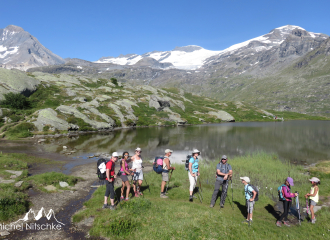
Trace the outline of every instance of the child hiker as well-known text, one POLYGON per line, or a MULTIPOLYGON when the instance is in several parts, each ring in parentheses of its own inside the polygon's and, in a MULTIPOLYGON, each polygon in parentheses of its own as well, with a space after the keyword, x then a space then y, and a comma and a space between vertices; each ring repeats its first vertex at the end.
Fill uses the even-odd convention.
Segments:
POLYGON ((248 224, 249 222, 252 223, 253 208, 255 203, 255 199, 257 192, 249 185, 250 181, 249 177, 240 177, 241 180, 244 185, 245 196, 246 200, 247 212, 247 219, 242 223, 248 224))
POLYGON ((312 186, 309 194, 308 192, 305 196, 306 199, 309 198, 309 204, 311 215, 311 223, 315 224, 316 219, 314 213, 314 205, 315 207, 318 202, 319 198, 319 189, 318 185, 320 184, 320 180, 318 178, 314 177, 308 180, 311 182, 312 186))
POLYGON ((281 223, 283 220, 283 224, 288 227, 290 227, 290 225, 288 223, 288 217, 287 219, 289 209, 290 209, 292 202, 292 198, 296 197, 297 195, 297 193, 291 193, 291 186, 294 186, 294 183, 292 178, 290 177, 288 177, 285 182, 284 185, 282 185, 281 191, 284 199, 280 201, 283 201, 283 207, 284 211, 282 215, 279 218, 276 223, 276 226, 281 227, 281 223))

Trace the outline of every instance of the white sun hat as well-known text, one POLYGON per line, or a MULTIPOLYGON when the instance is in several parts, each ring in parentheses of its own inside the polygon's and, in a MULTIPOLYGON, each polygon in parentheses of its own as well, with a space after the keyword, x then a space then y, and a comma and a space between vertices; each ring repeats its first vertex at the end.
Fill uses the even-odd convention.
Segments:
POLYGON ((240 177, 240 179, 246 181, 248 183, 250 183, 250 181, 249 177, 240 177))
POLYGON ((134 150, 137 151, 141 151, 141 148, 138 147, 134 150))
POLYGON ((321 181, 317 178, 315 177, 311 177, 313 178, 309 179, 310 182, 319 182, 321 181))
POLYGON ((112 155, 112 157, 119 157, 119 154, 117 152, 113 152, 112 155))
POLYGON ((197 153, 201 154, 199 153, 201 152, 197 149, 194 149, 192 153, 192 154, 197 153))

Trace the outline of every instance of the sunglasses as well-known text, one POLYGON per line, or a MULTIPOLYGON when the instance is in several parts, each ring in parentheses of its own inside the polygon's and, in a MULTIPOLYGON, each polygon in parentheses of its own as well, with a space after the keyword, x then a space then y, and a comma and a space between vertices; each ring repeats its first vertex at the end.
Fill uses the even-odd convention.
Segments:
POLYGON ((223 160, 228 160, 226 159, 220 159, 223 160))
POLYGON ((141 153, 143 151, 137 151, 135 152, 140 152, 141 153))
POLYGON ((126 156, 130 156, 128 155, 123 155, 126 156))

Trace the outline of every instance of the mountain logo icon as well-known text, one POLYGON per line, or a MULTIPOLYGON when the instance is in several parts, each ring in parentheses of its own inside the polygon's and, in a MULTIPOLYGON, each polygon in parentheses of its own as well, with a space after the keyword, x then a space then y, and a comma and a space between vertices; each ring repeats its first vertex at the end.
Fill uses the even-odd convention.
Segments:
POLYGON ((21 221, 26 222, 30 220, 34 220, 37 221, 43 217, 46 217, 47 219, 48 220, 55 219, 56 222, 64 226, 65 224, 57 220, 57 219, 53 210, 51 208, 47 214, 43 206, 38 212, 36 215, 32 208, 27 212, 23 218, 18 220, 12 224, 15 224, 21 221))

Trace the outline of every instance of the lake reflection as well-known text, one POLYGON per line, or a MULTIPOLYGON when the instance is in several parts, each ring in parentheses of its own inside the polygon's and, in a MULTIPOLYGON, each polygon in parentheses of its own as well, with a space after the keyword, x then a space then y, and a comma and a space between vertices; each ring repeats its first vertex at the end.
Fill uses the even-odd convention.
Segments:
POLYGON ((129 151, 131 155, 136 147, 142 147, 142 157, 145 159, 151 159, 158 155, 162 155, 165 149, 169 148, 174 150, 172 161, 179 162, 194 148, 199 149, 202 153, 202 157, 211 160, 218 159, 224 154, 230 157, 238 155, 243 155, 249 152, 258 151, 263 151, 271 153, 277 153, 281 158, 296 161, 306 161, 310 163, 319 160, 330 159, 330 150, 329 146, 330 134, 330 121, 289 121, 287 122, 247 123, 228 123, 180 127, 158 127, 130 129, 115 131, 111 133, 82 135, 72 138, 62 138, 54 140, 51 144, 44 144, 44 150, 51 152, 60 152, 63 150, 62 146, 65 145, 71 148, 76 148, 76 155, 85 155, 105 152, 108 153, 115 151, 120 152, 129 151))

